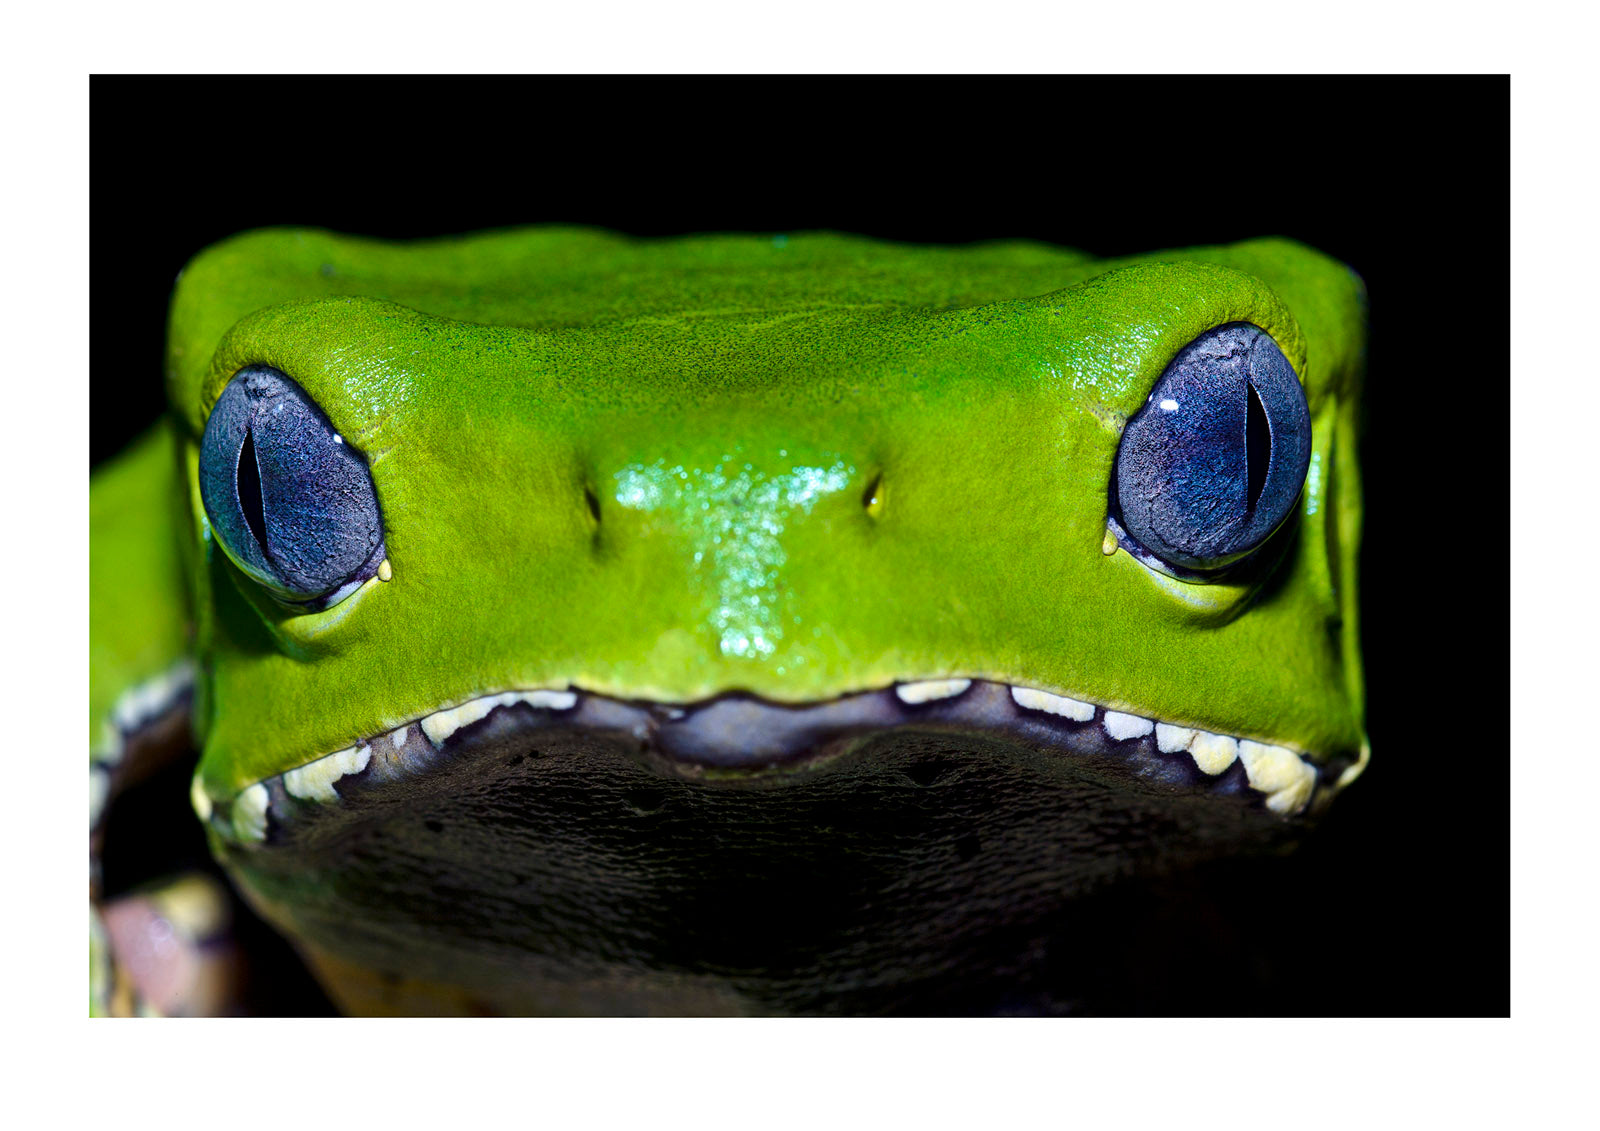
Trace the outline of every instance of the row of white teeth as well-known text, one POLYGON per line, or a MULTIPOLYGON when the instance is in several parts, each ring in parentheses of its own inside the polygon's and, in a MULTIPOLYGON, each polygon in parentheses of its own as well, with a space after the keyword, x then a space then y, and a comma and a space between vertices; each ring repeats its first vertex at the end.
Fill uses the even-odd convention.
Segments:
MULTIPOLYGON (((1309 803, 1318 777, 1315 768, 1290 748, 1159 722, 1142 716, 1104 709, 1101 724, 1108 736, 1119 742, 1154 734, 1157 747, 1163 754, 1187 753, 1201 772, 1214 778, 1229 769, 1236 760, 1243 763, 1249 786, 1265 794, 1265 805, 1282 816, 1298 813, 1309 803)), ((1092 721, 1097 709, 1094 704, 1038 690, 1013 686, 1009 691, 1015 703, 1024 709, 1052 714, 1083 723, 1092 721)), ((960 695, 971 685, 968 679, 942 679, 900 684, 894 690, 903 703, 915 705, 960 695)))
MULTIPOLYGON (((455 732, 486 717, 494 708, 521 703, 547 710, 564 711, 576 706, 577 693, 564 690, 538 690, 488 695, 433 713, 420 721, 420 730, 436 748, 455 732)), ((334 784, 344 777, 365 771, 371 760, 373 743, 362 743, 325 756, 281 775, 285 791, 302 800, 331 805, 340 799, 334 784)), ((264 782, 258 782, 242 790, 234 799, 231 812, 233 835, 243 844, 263 841, 270 797, 264 782)), ((191 786, 191 802, 202 821, 209 822, 213 808, 197 774, 191 786)), ((388 741, 396 751, 401 750, 411 730, 408 723, 375 741, 388 741)))
MULTIPOLYGON (((1212 777, 1222 774, 1237 760, 1243 763, 1250 786, 1266 795, 1264 804, 1275 813, 1290 815, 1300 812, 1309 802, 1317 779, 1315 768, 1289 748, 1157 722, 1145 717, 1104 709, 1101 723, 1109 737, 1120 742, 1154 734, 1158 749, 1164 753, 1187 752, 1199 770, 1212 777)), ((522 703, 541 709, 564 711, 576 706, 577 696, 573 691, 539 690, 488 695, 429 715, 420 722, 421 731, 436 748, 458 730, 487 716, 494 708, 522 703)), ((284 789, 301 800, 327 804, 340 800, 334 784, 342 778, 365 771, 372 757, 372 743, 364 743, 333 753, 283 774, 284 789)), ((231 815, 234 834, 241 843, 263 841, 270 797, 264 783, 258 782, 241 791, 234 800, 231 815)), ((1019 707, 1088 723, 1097 711, 1095 704, 1028 688, 1010 687, 1011 696, 1019 707)), ((895 695, 907 705, 918 705, 960 695, 972 684, 970 679, 939 679, 896 684, 895 695)), ((202 821, 210 821, 213 805, 195 776, 191 799, 202 821)), ((388 741, 399 751, 409 734, 408 724, 375 741, 388 741)))

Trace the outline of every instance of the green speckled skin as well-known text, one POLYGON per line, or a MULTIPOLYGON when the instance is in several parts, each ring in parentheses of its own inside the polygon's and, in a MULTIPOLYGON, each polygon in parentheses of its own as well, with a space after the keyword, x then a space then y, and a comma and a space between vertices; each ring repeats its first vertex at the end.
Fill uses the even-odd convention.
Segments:
POLYGON ((290 228, 246 233, 203 252, 183 272, 173 301, 166 377, 177 447, 161 432, 97 479, 92 494, 92 742, 118 692, 185 653, 193 624, 201 789, 220 806, 251 784, 477 696, 510 690, 575 688, 623 699, 689 704, 735 690, 796 704, 927 678, 980 678, 1054 692, 1152 719, 1285 746, 1321 763, 1365 764, 1355 573, 1360 520, 1355 413, 1365 345, 1363 285, 1345 266, 1292 241, 1270 239, 1106 261, 1032 242, 922 248, 830 234, 637 240, 581 228, 532 228, 403 245, 290 228), (1188 584, 1153 571, 1107 540, 1107 493, 1122 428, 1179 350, 1205 331, 1228 322, 1251 322, 1271 334, 1303 382, 1314 433, 1305 492, 1262 565, 1229 584, 1188 584), (371 466, 392 572, 320 613, 294 612, 266 596, 216 546, 198 496, 198 446, 210 409, 235 373, 254 363, 292 375, 371 466))
POLYGON ((212 402, 241 365, 264 362, 294 375, 371 463, 395 577, 317 615, 289 615, 259 594, 216 552, 197 580, 211 677, 203 781, 216 797, 454 702, 506 688, 577 687, 627 697, 687 702, 735 687, 790 702, 936 675, 989 676, 1321 754, 1362 746, 1360 680, 1352 580, 1359 512, 1352 411, 1363 341, 1361 284, 1341 265, 1290 241, 1270 240, 1106 262, 1034 243, 914 248, 837 235, 723 236, 651 242, 574 229, 531 229, 405 246, 288 229, 249 233, 202 253, 182 275, 173 305, 168 385, 186 430, 196 531, 206 528, 193 488, 195 445, 212 402), (1121 429, 1177 350, 1207 328, 1236 319, 1260 325, 1275 337, 1305 384, 1316 437, 1301 538, 1265 600, 1247 586, 1178 584, 1122 554, 1104 555, 1106 488, 1121 429), (758 546, 703 519, 742 477, 769 536, 758 546), (630 500, 628 476, 687 472, 648 506, 630 500), (808 469, 834 477, 801 506, 774 488, 808 469), (881 503, 869 513, 862 495, 877 480, 881 503))

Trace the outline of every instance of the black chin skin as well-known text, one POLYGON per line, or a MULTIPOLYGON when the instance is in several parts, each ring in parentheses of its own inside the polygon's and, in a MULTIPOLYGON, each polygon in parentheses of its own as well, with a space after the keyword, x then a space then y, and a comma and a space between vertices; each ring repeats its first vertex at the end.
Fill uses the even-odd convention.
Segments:
POLYGON ((570 713, 506 707, 451 736, 424 772, 402 772, 375 752, 369 769, 339 782, 340 803, 320 806, 290 798, 275 779, 267 845, 246 849, 215 839, 224 860, 267 917, 314 952, 392 983, 413 980, 459 987, 461 1008, 499 1014, 953 1014, 1045 1011, 1075 995, 1049 960, 1050 940, 1073 935, 1078 901, 1117 880, 1215 856, 1288 844, 1304 827, 1266 812, 1239 778, 1196 784, 1117 753, 1096 724, 1030 736, 1031 717, 1012 727, 978 726, 970 716, 999 706, 978 683, 967 699, 912 708, 861 699, 855 723, 830 727, 798 710, 731 697, 692 731, 642 725, 613 703, 614 726, 594 725, 607 701, 592 698, 570 713), (730 767, 723 740, 767 712, 783 712, 783 750, 730 767))

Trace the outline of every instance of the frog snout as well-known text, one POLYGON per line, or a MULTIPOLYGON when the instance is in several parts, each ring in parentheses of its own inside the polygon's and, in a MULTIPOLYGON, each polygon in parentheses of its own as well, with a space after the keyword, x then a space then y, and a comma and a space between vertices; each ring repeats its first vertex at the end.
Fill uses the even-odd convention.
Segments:
POLYGON ((882 475, 839 453, 822 448, 803 453, 780 447, 762 460, 731 446, 710 459, 668 458, 629 462, 588 488, 591 512, 604 527, 608 510, 649 544, 652 577, 662 583, 678 575, 672 563, 680 561, 721 656, 759 659, 774 654, 796 630, 800 619, 794 583, 797 553, 810 553, 819 542, 807 529, 836 526, 842 515, 858 516, 881 505, 882 475))

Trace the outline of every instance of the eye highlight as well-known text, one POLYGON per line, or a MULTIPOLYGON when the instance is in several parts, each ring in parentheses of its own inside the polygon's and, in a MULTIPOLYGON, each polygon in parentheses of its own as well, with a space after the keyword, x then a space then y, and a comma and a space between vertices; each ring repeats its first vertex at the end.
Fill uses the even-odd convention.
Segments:
POLYGON ((1311 427, 1305 395, 1291 365, 1268 333, 1249 323, 1230 323, 1205 332, 1184 348, 1162 374, 1142 409, 1127 422, 1119 445, 1109 498, 1112 525, 1146 564, 1192 581, 1237 563, 1262 546, 1292 512, 1306 477, 1311 448, 1311 427))
POLYGON ((281 600, 322 609, 336 603, 377 572, 385 556, 381 515, 367 464, 362 454, 346 444, 306 391, 280 371, 264 366, 249 366, 236 374, 212 408, 200 445, 199 476, 202 501, 219 545, 239 568, 281 600))

